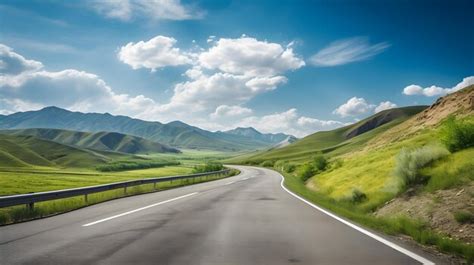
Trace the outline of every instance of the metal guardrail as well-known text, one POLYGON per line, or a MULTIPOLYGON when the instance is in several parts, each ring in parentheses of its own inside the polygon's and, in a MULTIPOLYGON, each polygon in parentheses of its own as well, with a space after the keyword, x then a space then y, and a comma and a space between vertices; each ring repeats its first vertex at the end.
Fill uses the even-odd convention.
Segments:
POLYGON ((156 189, 156 183, 178 180, 191 179, 216 175, 226 174, 231 170, 226 169, 220 171, 208 172, 189 175, 174 176, 144 179, 127 181, 101 185, 78 188, 44 192, 14 195, 8 196, 0 196, 0 208, 25 204, 29 209, 33 209, 34 203, 46 201, 81 196, 81 195, 85 196, 86 204, 88 200, 87 195, 121 188, 124 188, 124 193, 126 193, 128 187, 131 187, 146 184, 154 184, 154 189, 156 189))

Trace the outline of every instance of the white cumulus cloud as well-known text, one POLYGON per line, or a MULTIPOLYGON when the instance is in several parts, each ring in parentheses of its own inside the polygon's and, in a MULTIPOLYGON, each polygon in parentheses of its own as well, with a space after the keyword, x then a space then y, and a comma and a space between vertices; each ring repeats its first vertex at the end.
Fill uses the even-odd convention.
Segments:
POLYGON ((385 102, 380 102, 380 104, 379 105, 375 107, 374 112, 377 113, 384 110, 395 108, 397 107, 397 104, 393 103, 389 101, 383 101, 385 102))
POLYGON ((0 81, 2 76, 7 75, 14 75, 19 74, 23 72, 34 71, 41 69, 44 65, 42 63, 34 60, 30 60, 26 59, 21 55, 15 52, 9 47, 0 43, 0 81))
POLYGON ((309 62, 315 66, 326 67, 341 65, 353 62, 366 60, 376 55, 381 53, 388 48, 391 44, 384 42, 373 44, 369 43, 368 38, 364 37, 355 37, 352 38, 340 40, 330 43, 329 45, 310 57, 309 62))
POLYGON ((472 85, 474 85, 474 76, 468 76, 470 77, 465 77, 462 81, 455 86, 450 88, 445 88, 433 85, 428 87, 423 88, 422 86, 417 85, 413 84, 405 87, 402 93, 406 95, 421 95, 430 97, 435 96, 440 96, 455 92, 465 87, 472 85))
POLYGON ((354 116, 366 113, 375 108, 375 105, 371 104, 368 103, 364 98, 352 97, 347 102, 343 104, 333 111, 334 114, 337 114, 342 117, 354 116))
POLYGON ((214 119, 225 118, 237 118, 250 115, 253 111, 251 109, 239 106, 238 106, 219 105, 216 109, 210 116, 214 119))
POLYGON ((252 116, 245 118, 240 122, 237 125, 241 127, 253 127, 262 132, 267 133, 274 133, 283 132, 294 135, 298 137, 303 137, 309 134, 319 131, 330 130, 346 125, 346 124, 338 121, 328 120, 321 120, 300 115, 297 110, 297 109, 293 108, 286 111, 258 117, 259 116, 252 116))
POLYGON ((178 42, 174 38, 163 36, 157 36, 147 41, 140 41, 136 43, 131 42, 126 45, 121 47, 118 56, 119 60, 131 66, 133 69, 146 68, 153 70, 167 66, 174 66, 187 64, 191 64, 192 61, 188 54, 183 52, 178 48, 173 46, 178 42))
POLYGON ((176 39, 159 35, 148 41, 140 41, 136 43, 130 43, 122 47, 118 54, 119 59, 136 69, 141 68, 155 69, 166 66, 187 65, 191 67, 183 74, 188 80, 176 84, 170 101, 155 108, 153 113, 173 113, 173 115, 189 115, 189 109, 193 110, 193 115, 207 116, 221 105, 232 106, 240 106, 258 95, 275 89, 279 86, 284 84, 289 80, 283 74, 288 71, 295 70, 306 64, 293 51, 290 44, 286 48, 280 44, 266 41, 262 41, 243 35, 237 39, 223 38, 216 40, 214 36, 209 37, 212 41, 208 50, 197 47, 192 50, 182 50, 175 46, 176 39))
POLYGON ((210 69, 216 69, 228 73, 245 75, 250 76, 273 76, 291 70, 297 69, 305 65, 304 61, 296 56, 291 47, 284 47, 280 44, 257 40, 256 38, 244 37, 234 39, 222 38, 215 42, 213 47, 199 55, 199 63, 204 67, 210 69))
POLYGON ((22 111, 30 109, 37 109, 41 107, 52 105, 80 111, 94 111, 111 112, 122 114, 133 115, 142 112, 147 108, 150 108, 156 104, 153 100, 142 95, 136 96, 130 96, 126 94, 119 94, 115 92, 106 83, 106 82, 94 74, 73 69, 69 69, 53 72, 47 71, 42 69, 43 65, 39 62, 25 59, 22 55, 14 53, 12 49, 4 45, 0 45, 3 50, 9 52, 10 58, 7 62, 5 70, 6 74, 2 71, 0 75, 0 107, 2 112, 7 112, 22 111), (15 64, 10 64, 11 58, 15 58, 15 64))

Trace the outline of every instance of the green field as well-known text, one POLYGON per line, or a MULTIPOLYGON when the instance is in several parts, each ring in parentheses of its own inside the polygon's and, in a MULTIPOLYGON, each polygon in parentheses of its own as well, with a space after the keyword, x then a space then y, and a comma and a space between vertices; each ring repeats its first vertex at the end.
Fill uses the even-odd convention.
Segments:
MULTIPOLYGON (((9 164, 9 166, 0 166, 0 196, 62 189, 88 186, 135 179, 176 175, 189 174, 193 171, 193 167, 206 162, 220 159, 228 156, 228 154, 216 151, 207 151, 185 150, 179 154, 155 154, 137 157, 132 157, 130 161, 139 161, 142 159, 147 159, 144 161, 175 161, 181 164, 178 166, 169 166, 156 168, 110 172, 100 172, 93 168, 98 164, 94 161, 84 168, 79 168, 37 166, 26 166, 16 167, 9 164)), ((121 156, 116 161, 121 161, 127 158, 121 156)))
MULTIPOLYGON (((196 150, 185 150, 180 153, 160 153, 135 155, 115 152, 100 151, 76 147, 38 138, 31 136, 0 134, 0 196, 57 190, 97 185, 137 179, 192 174, 195 166, 205 164, 211 161, 218 160, 228 156, 228 154, 216 151, 196 150)), ((0 208, 0 224, 14 222, 68 211, 96 203, 116 198, 153 191, 153 185, 144 185, 128 189, 126 194, 121 190, 105 192, 90 195, 88 201, 84 200, 83 196, 39 203, 35 205, 35 211, 30 211, 23 206, 0 208)), ((171 183, 159 183, 156 189, 161 190, 191 184, 189 181, 179 181, 171 183)), ((211 179, 203 178, 195 181, 206 181, 211 179)))

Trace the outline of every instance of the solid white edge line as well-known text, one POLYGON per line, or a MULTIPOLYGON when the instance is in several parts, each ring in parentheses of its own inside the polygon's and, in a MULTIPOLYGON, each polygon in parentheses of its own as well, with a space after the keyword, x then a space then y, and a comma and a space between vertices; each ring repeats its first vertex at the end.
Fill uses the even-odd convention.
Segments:
POLYGON ((281 177, 281 187, 287 192, 291 195, 307 204, 312 207, 335 219, 356 230, 384 244, 426 265, 434 265, 435 263, 406 249, 377 235, 358 226, 324 209, 323 209, 316 205, 310 202, 296 194, 291 191, 284 186, 284 179, 283 175, 279 174, 281 177))
POLYGON ((140 211, 153 207, 167 203, 174 201, 191 196, 196 194, 199 192, 194 192, 181 196, 177 197, 167 200, 153 204, 146 206, 133 210, 116 215, 102 219, 89 223, 83 225, 81 226, 86 227, 101 223, 107 221, 120 217, 134 213, 140 211))

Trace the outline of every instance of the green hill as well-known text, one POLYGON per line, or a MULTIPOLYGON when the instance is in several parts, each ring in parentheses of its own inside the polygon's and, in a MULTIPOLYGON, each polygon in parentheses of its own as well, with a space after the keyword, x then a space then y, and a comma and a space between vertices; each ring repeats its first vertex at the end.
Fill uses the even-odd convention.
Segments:
MULTIPOLYGON (((22 167, 39 166, 52 167, 56 166, 77 168, 81 167, 90 168, 108 161, 112 158, 102 153, 91 151, 69 146, 46 140, 39 139, 32 136, 25 136, 0 134, 0 167, 22 167)), ((121 154, 114 154, 115 157, 121 154)))
POLYGON ((329 153, 332 155, 342 154, 362 145, 377 135, 405 121, 411 117, 427 108, 427 106, 413 106, 411 107, 406 107, 386 110, 373 115, 354 124, 333 130, 317 132, 282 148, 249 154, 239 157, 234 158, 232 161, 246 162, 251 163, 259 163, 265 160, 282 160, 280 159, 302 161, 310 159, 316 152, 329 153))
POLYGON ((79 147, 103 151, 108 151, 134 154, 155 153, 178 153, 179 150, 139 137, 127 135, 119 133, 109 132, 99 132, 95 133, 74 131, 55 129, 42 129, 34 128, 32 129, 6 130, 0 131, 0 133, 14 135, 27 135, 42 139, 49 140, 60 143, 79 147))

